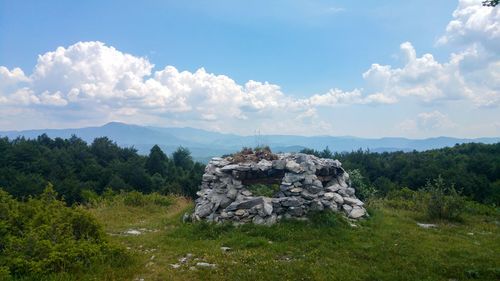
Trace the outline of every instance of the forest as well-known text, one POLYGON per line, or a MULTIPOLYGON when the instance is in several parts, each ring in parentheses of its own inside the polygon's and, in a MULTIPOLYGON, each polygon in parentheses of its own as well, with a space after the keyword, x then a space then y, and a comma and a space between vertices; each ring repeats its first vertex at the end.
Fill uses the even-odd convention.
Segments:
POLYGON ((453 186, 461 195, 482 203, 500 206, 500 143, 492 144, 470 143, 466 144, 460 144, 450 147, 420 152, 416 151, 410 152, 391 152, 377 153, 366 150, 361 150, 349 152, 333 153, 328 147, 321 151, 306 149, 300 151, 325 158, 339 159, 347 170, 358 170, 362 176, 365 184, 374 189, 376 196, 383 197, 391 192, 406 187, 413 190, 421 189, 430 181, 441 177, 445 185, 453 186))
POLYGON ((44 134, 35 139, 29 139, 19 138, 12 140, 5 138, 0 138, 0 187, 16 198, 23 199, 41 194, 49 182, 55 190, 68 204, 79 203, 84 203, 86 199, 101 194, 107 190, 116 191, 129 191, 134 190, 146 193, 157 192, 163 194, 174 194, 194 197, 205 167, 201 164, 193 161, 187 149, 180 147, 169 157, 157 146, 153 146, 148 156, 139 155, 134 148, 122 148, 106 137, 97 138, 90 144, 75 136, 68 139, 57 138, 53 139, 44 134))
MULTIPOLYGON (((16 138, 12 140, 0 138, 0 187, 16 198, 22 199, 41 194, 48 183, 52 184, 55 190, 68 204, 83 203, 88 199, 109 190, 117 192, 134 190, 145 193, 175 194, 194 198, 204 170, 204 164, 192 160, 188 149, 180 147, 169 156, 156 145, 151 148, 149 155, 141 155, 132 147, 122 148, 106 137, 97 138, 90 144, 75 136, 68 139, 50 138, 46 135, 42 135, 35 139, 16 138)), ((417 190, 425 186, 428 181, 441 177, 446 185, 453 186, 461 195, 482 203, 500 205, 500 143, 490 144, 468 143, 435 150, 406 152, 390 152, 378 153, 362 150, 347 152, 332 152, 328 147, 321 151, 306 149, 300 151, 325 158, 339 159, 346 170, 359 172, 363 180, 362 184, 374 190, 374 196, 383 197, 392 191, 406 187, 413 190, 417 190)))

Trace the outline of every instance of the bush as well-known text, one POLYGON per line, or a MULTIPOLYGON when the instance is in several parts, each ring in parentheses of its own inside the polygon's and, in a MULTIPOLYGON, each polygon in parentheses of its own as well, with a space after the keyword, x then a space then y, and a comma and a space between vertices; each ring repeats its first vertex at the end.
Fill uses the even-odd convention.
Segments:
POLYGON ((428 218, 432 220, 441 220, 460 221, 465 210, 472 205, 467 203, 467 202, 456 190, 453 185, 449 186, 445 185, 442 177, 437 177, 439 178, 427 182, 426 186, 420 190, 416 191, 405 188, 398 190, 392 191, 385 197, 385 201, 388 206, 395 208, 416 211, 424 212, 428 218))
POLYGON ((0 189, 0 276, 10 276, 43 275, 58 272, 74 272, 87 268, 96 263, 108 260, 110 256, 116 257, 121 255, 122 259, 128 259, 124 250, 109 244, 101 227, 94 218, 81 207, 67 207, 65 203, 56 199, 57 195, 50 184, 39 198, 32 198, 25 202, 18 202, 5 192, 0 189))
POLYGON ((365 179, 362 175, 360 171, 358 169, 354 169, 349 171, 348 172, 352 187, 356 189, 356 193, 357 197, 364 201, 366 201, 376 195, 376 191, 374 187, 366 183, 365 179))
POLYGON ((253 184, 255 185, 250 185, 246 188, 253 193, 253 195, 257 196, 274 197, 276 193, 280 191, 279 185, 277 184, 268 185, 264 184, 253 184))
POLYGON ((457 220, 461 220, 461 216, 465 209, 465 201, 456 190, 453 185, 451 186, 446 186, 441 176, 438 177, 438 178, 432 181, 428 181, 424 189, 429 195, 426 211, 429 218, 434 219, 457 220))
POLYGON ((406 187, 399 190, 394 190, 388 193, 385 198, 385 201, 388 206, 393 208, 400 209, 416 211, 424 211, 426 205, 428 201, 428 194, 422 191, 415 191, 406 187))
POLYGON ((123 205, 131 207, 143 207, 148 206, 153 207, 158 206, 167 207, 172 205, 174 201, 172 197, 163 195, 156 193, 144 194, 140 192, 136 191, 127 191, 129 192, 122 191, 118 193, 114 192, 110 189, 106 189, 102 196, 99 196, 96 200, 92 200, 87 203, 88 206, 111 205, 123 205))

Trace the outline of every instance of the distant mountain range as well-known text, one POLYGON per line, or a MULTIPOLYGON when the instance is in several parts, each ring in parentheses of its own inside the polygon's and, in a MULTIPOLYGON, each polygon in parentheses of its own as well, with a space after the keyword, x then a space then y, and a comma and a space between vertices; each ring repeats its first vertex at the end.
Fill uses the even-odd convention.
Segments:
POLYGON ((252 147, 259 145, 269 145, 274 152, 294 152, 306 148, 322 150, 326 147, 333 151, 349 151, 361 149, 368 149, 375 152, 396 151, 410 151, 415 150, 420 151, 445 147, 461 143, 477 142, 484 143, 495 143, 500 142, 500 138, 483 138, 467 139, 447 137, 441 137, 422 139, 412 139, 396 137, 370 138, 323 136, 272 135, 244 136, 232 134, 226 134, 191 128, 165 128, 133 125, 116 122, 112 122, 99 127, 89 127, 73 129, 50 129, 0 132, 0 136, 12 138, 23 136, 27 138, 35 138, 44 133, 53 138, 55 137, 68 138, 75 135, 88 142, 92 142, 97 137, 107 136, 121 146, 134 146, 141 154, 147 154, 154 144, 158 144, 166 153, 170 153, 180 146, 188 147, 192 153, 194 159, 205 162, 212 157, 230 153, 240 150, 243 146, 252 147))

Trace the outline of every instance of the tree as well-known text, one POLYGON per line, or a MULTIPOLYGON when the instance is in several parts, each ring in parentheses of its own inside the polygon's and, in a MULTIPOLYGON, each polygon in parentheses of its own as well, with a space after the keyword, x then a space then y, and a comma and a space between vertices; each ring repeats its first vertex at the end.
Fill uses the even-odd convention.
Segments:
POLYGON ((146 162, 146 169, 149 173, 150 175, 159 174, 162 176, 165 176, 167 172, 167 164, 168 158, 167 156, 161 149, 158 145, 154 145, 151 149, 148 158, 146 162))
POLYGON ((488 1, 484 1, 482 2, 483 6, 493 7, 497 6, 500 2, 500 0, 486 0, 488 1))
POLYGON ((175 165, 184 169, 187 170, 191 169, 193 165, 193 162, 190 151, 188 149, 181 146, 173 153, 173 160, 175 165))

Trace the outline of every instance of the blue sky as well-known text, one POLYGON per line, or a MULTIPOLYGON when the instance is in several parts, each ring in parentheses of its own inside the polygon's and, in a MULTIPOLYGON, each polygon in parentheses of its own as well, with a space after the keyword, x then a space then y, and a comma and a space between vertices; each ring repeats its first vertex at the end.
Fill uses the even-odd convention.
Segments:
POLYGON ((4 113, 0 123, 0 129, 54 128, 98 125, 110 121, 166 126, 189 126, 250 135, 257 129, 265 133, 352 135, 370 137, 393 136, 424 137, 446 135, 471 137, 500 135, 500 116, 498 108, 500 101, 500 33, 498 9, 481 7, 479 1, 324 1, 124 1, 50 1, 0 1, 0 68, 0 110, 4 113))

